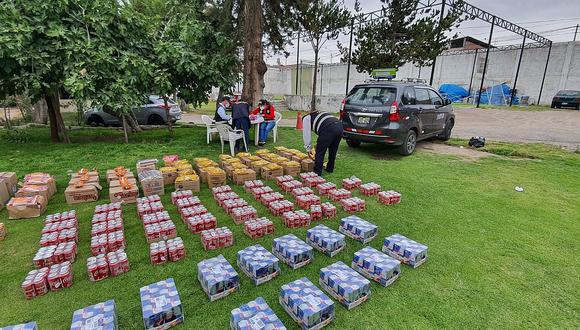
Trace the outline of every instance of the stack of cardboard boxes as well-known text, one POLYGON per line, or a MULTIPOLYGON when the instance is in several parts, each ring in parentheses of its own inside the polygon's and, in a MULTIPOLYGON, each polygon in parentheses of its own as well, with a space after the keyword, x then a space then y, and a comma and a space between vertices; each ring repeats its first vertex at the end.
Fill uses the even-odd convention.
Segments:
POLYGON ((99 192, 102 188, 98 171, 94 169, 90 170, 84 168, 71 175, 71 178, 65 192, 65 196, 66 200, 69 205, 88 202, 93 202, 99 200, 99 192))
POLYGON ((137 198, 139 197, 139 192, 136 179, 132 172, 123 167, 118 167, 112 170, 108 170, 106 174, 107 181, 109 185, 109 195, 111 203, 121 202, 126 203, 135 203, 137 198))
POLYGON ((15 172, 0 172, 0 209, 1 211, 8 202, 12 196, 16 193, 17 189, 17 177, 15 172))
MULTIPOLYGON (((31 173, 26 175, 23 181, 22 186, 19 190, 14 193, 14 197, 8 202, 7 207, 9 219, 18 219, 39 217, 44 211, 50 198, 56 193, 57 189, 55 179, 50 175, 46 173, 31 173)), ((14 191, 16 176, 14 173, 8 173, 4 172, 0 177, 0 179, 4 184, 7 189, 14 191)))

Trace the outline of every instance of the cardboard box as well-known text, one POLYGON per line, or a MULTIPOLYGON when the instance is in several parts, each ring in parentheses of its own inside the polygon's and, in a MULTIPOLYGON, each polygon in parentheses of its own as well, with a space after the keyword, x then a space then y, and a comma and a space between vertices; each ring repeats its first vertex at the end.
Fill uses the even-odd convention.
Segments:
POLYGON ((39 195, 31 197, 15 197, 10 200, 6 207, 9 215, 9 219, 19 219, 39 217, 45 210, 47 205, 47 202, 45 198, 39 195))
POLYGON ((306 242, 313 247, 326 255, 330 257, 334 256, 344 249, 346 245, 345 236, 323 225, 319 225, 312 228, 307 231, 307 235, 306 242))
POLYGON ((164 183, 164 185, 171 185, 175 183, 175 179, 176 179, 178 175, 177 170, 175 167, 161 167, 160 170, 162 174, 164 183))
POLYGON ((191 175, 181 175, 176 178, 175 185, 175 190, 190 190, 193 192, 199 192, 200 190, 200 179, 198 175, 194 174, 189 174, 191 175))
POLYGON ((56 181, 54 179, 51 175, 44 173, 32 173, 27 175, 26 175, 23 181, 24 185, 31 185, 48 186, 49 197, 52 197, 57 191, 56 181))
POLYGON ((45 198, 47 201, 50 197, 49 187, 45 185, 24 185, 16 192, 15 197, 32 197, 38 195, 39 195, 45 198))
POLYGON ((135 203, 137 198, 139 197, 139 190, 136 185, 130 184, 126 189, 121 186, 114 187, 110 187, 109 192, 110 203, 122 202, 125 203, 135 203))
POLYGON ((226 174, 224 170, 218 167, 209 167, 204 169, 207 171, 207 183, 209 188, 211 188, 224 185, 226 184, 226 174))
POLYGON ((164 195, 164 180, 163 176, 161 172, 157 170, 142 170, 138 175, 142 190, 144 196, 159 195, 164 195))
POLYGON ((370 298, 370 281, 365 278, 341 261, 340 261, 320 269, 319 283, 324 290, 349 310, 359 305, 370 298))
POLYGON ((414 268, 416 268, 425 262, 428 256, 428 247, 399 234, 394 234, 384 239, 382 251, 387 254, 396 259, 414 268))
POLYGON ((24 324, 14 325, 1 328, 0 329, 3 330, 38 330, 37 323, 33 321, 24 324))
POLYGON ((143 319, 145 329, 168 329, 184 322, 184 313, 179 295, 172 277, 165 280, 140 288, 140 293, 143 319))
POLYGON ((264 329, 286 330, 286 328, 277 316, 262 297, 258 297, 253 301, 231 311, 230 329, 235 330, 264 329))
POLYGON ((271 163, 261 169, 261 175, 262 179, 267 180, 275 180, 275 178, 284 175, 284 169, 281 165, 273 164, 271 163))
POLYGON ((285 176, 286 175, 297 176, 300 174, 301 170, 301 163, 293 161, 287 161, 280 164, 283 167, 285 176))
MULTIPOLYGON (((121 185, 120 181, 117 178, 109 183, 109 188, 120 187, 121 185)), ((127 178, 127 182, 131 185, 137 186, 137 179, 133 178, 127 178)))
POLYGON ((349 237, 363 244, 367 243, 374 239, 377 235, 378 231, 378 227, 375 225, 360 218, 356 216, 348 216, 350 217, 343 218, 340 223, 339 231, 349 237))
POLYGON ((257 175, 255 171, 250 169, 234 169, 232 172, 232 180, 235 184, 240 185, 244 184, 244 182, 249 181, 255 180, 257 179, 257 175))
POLYGON ((18 189, 18 181, 17 176, 15 172, 0 172, 0 185, 5 185, 10 196, 14 196, 14 195, 18 189))
POLYGON ((122 167, 119 167, 113 170, 108 170, 106 174, 107 183, 109 183, 112 181, 118 180, 120 177, 124 177, 130 179, 135 178, 134 174, 130 171, 122 167))
POLYGON ((80 185, 69 185, 65 190, 65 198, 68 205, 90 202, 98 201, 99 197, 99 191, 103 188, 97 183, 87 183, 80 185))
POLYGON ((108 301, 83 308, 78 310, 73 313, 72 322, 70 329, 73 330, 102 329, 117 330, 118 326, 116 312, 116 306, 114 300, 108 300, 108 301))
POLYGON ((366 247, 354 253, 352 264, 352 268, 360 273, 369 279, 377 282, 383 286, 386 287, 394 282, 399 276, 401 271, 400 266, 401 263, 397 260, 371 247, 366 247))
POLYGON ((7 229, 4 223, 0 223, 0 241, 4 240, 7 234, 7 229))
POLYGON ((313 248, 291 233, 273 240, 273 248, 272 250, 273 254, 293 269, 297 269, 306 265, 313 260, 313 248))
POLYGON ((256 285, 262 284, 274 278, 280 274, 279 259, 260 245, 259 244, 245 248, 237 253, 237 265, 252 281, 256 285))
POLYGON ((235 270, 221 254, 219 256, 201 261, 197 264, 198 274, 198 279, 209 298, 211 302, 224 297, 238 290, 239 290, 239 278, 238 274, 235 270))
POLYGON ((159 160, 155 159, 147 159, 145 160, 141 160, 136 163, 137 174, 139 175, 140 173, 145 171, 156 170, 156 166, 159 160))
POLYGON ((13 193, 12 192, 8 190, 8 186, 2 182, 0 182, 0 210, 2 209, 4 205, 8 202, 10 198, 13 193))
POLYGON ((280 290, 279 301, 282 306, 295 322, 303 329, 320 329, 330 323, 334 317, 334 302, 317 287, 307 278, 304 277, 295 281, 283 285, 280 290))
POLYGON ((310 172, 314 170, 314 162, 313 160, 309 158, 305 158, 300 161, 303 173, 304 172, 310 172))

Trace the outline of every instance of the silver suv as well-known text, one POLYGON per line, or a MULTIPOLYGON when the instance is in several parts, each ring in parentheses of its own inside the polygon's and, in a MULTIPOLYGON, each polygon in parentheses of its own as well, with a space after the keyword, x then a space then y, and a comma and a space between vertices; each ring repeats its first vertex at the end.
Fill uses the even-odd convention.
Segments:
MULTIPOLYGON (((164 125, 168 123, 164 102, 162 97, 155 95, 150 95, 148 104, 145 104, 138 108, 133 108, 132 111, 137 121, 141 125, 164 125)), ((99 126, 118 126, 122 125, 121 120, 117 117, 108 113, 104 112, 100 106, 97 106, 90 109, 85 112, 83 117, 86 124, 94 127, 99 126)), ((180 106, 170 99, 168 103, 170 108, 169 113, 172 122, 174 123, 181 118, 181 111, 180 106)))

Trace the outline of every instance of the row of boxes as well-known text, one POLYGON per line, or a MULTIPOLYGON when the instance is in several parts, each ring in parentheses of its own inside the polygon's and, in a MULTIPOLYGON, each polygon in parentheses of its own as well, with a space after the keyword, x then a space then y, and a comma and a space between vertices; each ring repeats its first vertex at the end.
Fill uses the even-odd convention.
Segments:
POLYGON ((44 295, 50 291, 57 291, 71 286, 73 279, 71 262, 66 261, 59 264, 54 264, 49 267, 45 267, 40 269, 30 271, 25 278, 21 285, 22 290, 26 299, 31 299, 44 295))
POLYGON ((100 178, 99 173, 96 169, 90 170, 83 168, 72 174, 68 185, 65 191, 65 197, 66 201, 69 205, 97 201, 99 198, 99 194, 102 187, 100 184, 100 178))
POLYGON ((108 170, 106 174, 107 181, 109 185, 109 196, 111 204, 119 202, 127 204, 128 203, 135 203, 137 198, 139 197, 139 190, 137 186, 137 180, 132 172, 121 166, 119 166, 112 170, 108 170))

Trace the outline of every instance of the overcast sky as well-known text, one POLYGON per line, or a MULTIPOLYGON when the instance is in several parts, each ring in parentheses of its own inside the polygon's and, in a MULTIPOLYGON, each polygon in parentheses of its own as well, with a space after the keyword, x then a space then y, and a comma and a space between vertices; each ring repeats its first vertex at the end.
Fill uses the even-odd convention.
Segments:
MULTIPOLYGON (((466 2, 530 30, 555 42, 569 41, 573 40, 576 24, 580 24, 580 0, 466 0, 466 2)), ((460 28, 453 31, 461 36, 471 36, 484 41, 488 40, 490 24, 477 19, 476 20, 463 22, 460 28)), ((500 29, 495 28, 492 45, 521 44, 522 36, 500 29)), ((321 61, 325 63, 336 63, 340 57, 335 41, 328 41, 321 51, 321 61)), ((280 60, 281 64, 293 64, 296 60, 296 46, 286 48, 291 54, 287 59, 280 55, 269 56, 267 62, 273 64, 280 60)), ((313 60, 313 53, 310 44, 302 42, 300 46, 300 58, 306 61, 313 60)), ((364 12, 369 12, 381 8, 381 2, 377 0, 360 0, 364 12)), ((343 35, 338 38, 344 44, 348 44, 348 35, 343 35)), ((346 5, 352 9, 355 0, 345 0, 346 5)), ((580 41, 580 31, 576 39, 580 41)))

